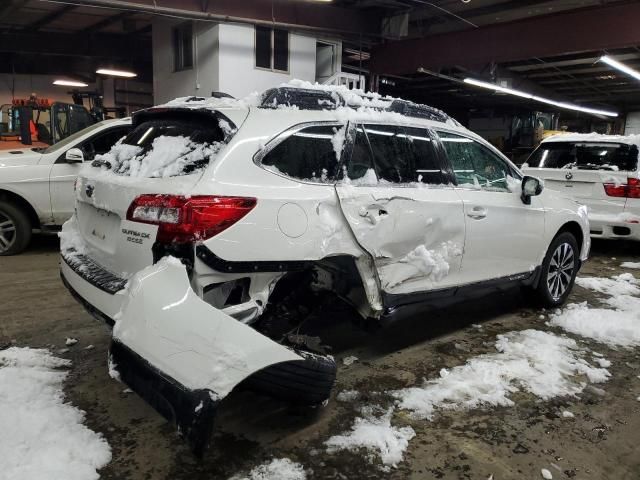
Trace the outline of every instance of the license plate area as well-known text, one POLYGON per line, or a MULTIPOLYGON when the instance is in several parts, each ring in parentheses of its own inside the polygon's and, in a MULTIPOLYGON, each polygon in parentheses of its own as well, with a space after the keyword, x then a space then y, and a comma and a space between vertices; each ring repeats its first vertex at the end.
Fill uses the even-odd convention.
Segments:
POLYGON ((77 208, 77 215, 82 235, 85 241, 93 247, 110 254, 114 254, 117 242, 117 235, 120 224, 120 217, 115 213, 100 209, 85 203, 78 203, 77 208))

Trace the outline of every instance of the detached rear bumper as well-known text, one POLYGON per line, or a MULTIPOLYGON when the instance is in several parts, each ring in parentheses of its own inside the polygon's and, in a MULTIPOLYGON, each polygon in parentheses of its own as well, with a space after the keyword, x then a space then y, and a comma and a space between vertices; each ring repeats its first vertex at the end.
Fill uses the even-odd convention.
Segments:
POLYGON ((131 278, 125 289, 112 294, 91 283, 83 266, 62 260, 61 277, 73 295, 95 316, 113 324, 113 337, 110 351, 112 364, 120 375, 121 379, 165 417, 176 424, 196 454, 201 454, 206 447, 213 428, 216 406, 234 387, 253 374, 275 364, 303 360, 300 356, 205 302, 192 290, 185 266, 175 258, 165 257, 160 262, 141 271, 131 278))

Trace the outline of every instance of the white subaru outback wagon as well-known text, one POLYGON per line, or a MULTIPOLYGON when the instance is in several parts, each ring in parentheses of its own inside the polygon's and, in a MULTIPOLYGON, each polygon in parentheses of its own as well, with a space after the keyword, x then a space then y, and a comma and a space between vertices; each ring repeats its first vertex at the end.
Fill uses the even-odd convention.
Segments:
POLYGON ((76 212, 61 232, 61 274, 66 287, 95 316, 113 325, 110 361, 122 380, 178 426, 197 453, 207 445, 217 403, 234 388, 252 388, 296 403, 319 404, 327 399, 335 378, 335 361, 323 352, 319 339, 305 333, 305 322, 321 304, 340 298, 364 317, 384 323, 450 299, 507 285, 520 285, 534 293, 546 306, 563 304, 590 246, 586 208, 544 188, 538 179, 526 176, 488 143, 436 109, 337 87, 329 89, 282 86, 250 100, 184 98, 133 115, 134 131, 80 174, 76 190, 76 212))

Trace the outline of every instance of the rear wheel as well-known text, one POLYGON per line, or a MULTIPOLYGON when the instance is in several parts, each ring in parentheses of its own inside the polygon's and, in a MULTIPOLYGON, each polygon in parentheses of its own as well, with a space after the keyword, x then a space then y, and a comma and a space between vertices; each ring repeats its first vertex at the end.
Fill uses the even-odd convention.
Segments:
POLYGON ((0 256, 5 256, 14 255, 24 250, 28 245, 31 238, 32 230, 32 225, 27 215, 18 207, 11 203, 4 201, 0 201, 0 256))
POLYGON ((541 276, 537 287, 535 291, 535 295, 538 301, 545 307, 557 307, 564 304, 573 287, 578 270, 579 260, 579 251, 578 244, 574 236, 568 232, 563 232, 556 236, 550 245, 542 266, 541 276))

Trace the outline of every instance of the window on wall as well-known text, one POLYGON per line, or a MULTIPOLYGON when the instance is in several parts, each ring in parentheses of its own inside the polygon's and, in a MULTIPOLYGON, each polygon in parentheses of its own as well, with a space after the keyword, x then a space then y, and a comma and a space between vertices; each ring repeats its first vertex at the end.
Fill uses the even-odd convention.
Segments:
POLYGON ((255 63, 256 67, 285 72, 289 71, 289 33, 285 30, 275 29, 259 26, 255 26, 255 63))
POLYGON ((174 71, 179 71, 189 69, 193 67, 193 28, 191 22, 187 22, 173 29, 173 43, 174 65, 174 71))

